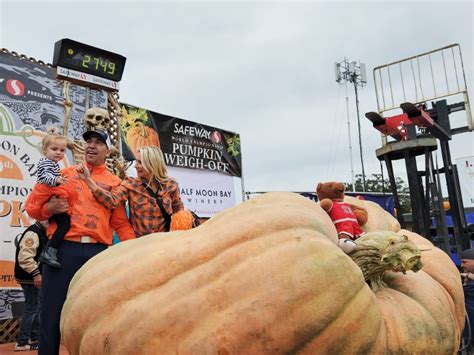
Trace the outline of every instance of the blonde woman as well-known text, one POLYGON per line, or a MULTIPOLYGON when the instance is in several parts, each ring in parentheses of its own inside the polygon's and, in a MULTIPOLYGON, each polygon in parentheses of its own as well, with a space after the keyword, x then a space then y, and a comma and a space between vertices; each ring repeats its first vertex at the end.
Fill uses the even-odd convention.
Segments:
POLYGON ((126 177, 121 184, 110 191, 104 190, 93 181, 87 168, 83 165, 79 165, 77 169, 80 177, 85 181, 96 199, 106 207, 112 209, 128 200, 129 204, 131 223, 138 237, 151 233, 169 231, 171 215, 185 209, 181 199, 178 184, 172 177, 168 176, 163 154, 160 148, 155 146, 148 146, 139 148, 136 157, 135 167, 137 172, 137 178, 126 177))

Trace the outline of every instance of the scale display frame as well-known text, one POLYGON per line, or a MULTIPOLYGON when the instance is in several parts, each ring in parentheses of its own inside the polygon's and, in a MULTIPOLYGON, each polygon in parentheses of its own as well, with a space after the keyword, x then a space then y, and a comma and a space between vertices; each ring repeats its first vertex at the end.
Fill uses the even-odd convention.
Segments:
POLYGON ((126 57, 118 54, 95 47, 66 38, 55 42, 52 66, 65 68, 99 77, 116 82, 120 81, 122 77, 126 61, 126 57))

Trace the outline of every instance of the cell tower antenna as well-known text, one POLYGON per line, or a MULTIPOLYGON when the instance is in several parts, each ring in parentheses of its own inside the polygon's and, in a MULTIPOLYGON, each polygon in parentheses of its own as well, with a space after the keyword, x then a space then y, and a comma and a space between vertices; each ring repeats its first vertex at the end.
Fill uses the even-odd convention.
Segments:
MULTIPOLYGON (((367 82, 366 68, 364 63, 353 61, 349 62, 348 58, 344 58, 344 60, 340 62, 335 62, 335 71, 336 81, 340 84, 345 83, 346 87, 346 107, 348 112, 347 82, 352 83, 354 86, 356 103, 356 107, 358 127, 359 147, 361 164, 363 185, 362 187, 364 192, 367 190, 366 179, 363 156, 363 151, 361 135, 360 115, 359 110, 358 90, 358 86, 363 87, 367 82)), ((352 183, 355 191, 352 157, 352 151, 350 133, 349 113, 348 116, 349 145, 351 165, 352 183)))

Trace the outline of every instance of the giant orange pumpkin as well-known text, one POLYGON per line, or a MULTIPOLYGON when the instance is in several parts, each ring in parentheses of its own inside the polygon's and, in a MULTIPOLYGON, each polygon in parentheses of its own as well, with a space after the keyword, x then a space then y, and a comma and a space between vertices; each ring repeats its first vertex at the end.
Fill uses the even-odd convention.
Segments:
MULTIPOLYGON (((309 199, 290 193, 268 193, 220 213, 199 227, 190 230, 155 234, 118 244, 90 260, 76 275, 71 283, 61 318, 62 339, 71 354, 270 354, 296 353, 317 354, 456 354, 464 319, 463 295, 458 273, 450 258, 421 237, 406 231, 382 231, 379 236, 391 240, 408 238, 421 248, 422 271, 401 273, 389 271, 382 273, 378 289, 371 289, 358 265, 338 248, 336 231, 326 212, 309 199)), ((368 237, 377 241, 372 231, 368 237)))

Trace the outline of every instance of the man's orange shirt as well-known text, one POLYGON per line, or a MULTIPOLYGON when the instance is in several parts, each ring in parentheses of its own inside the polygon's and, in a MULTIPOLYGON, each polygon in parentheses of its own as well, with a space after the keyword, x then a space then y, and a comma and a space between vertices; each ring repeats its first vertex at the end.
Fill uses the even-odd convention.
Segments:
MULTIPOLYGON (((112 210, 107 208, 97 201, 84 181, 79 178, 76 168, 73 166, 62 170, 62 175, 70 180, 76 180, 74 185, 78 191, 78 197, 75 203, 70 206, 71 227, 64 239, 76 240, 83 236, 88 236, 103 244, 111 245, 113 238, 113 230, 115 230, 121 240, 126 240, 135 238, 135 234, 128 220, 124 206, 122 205, 112 210)), ((91 176, 97 185, 109 191, 114 187, 120 185, 121 181, 118 177, 107 171, 105 164, 100 166, 87 166, 90 170, 91 176)), ((38 220, 48 220, 51 216, 51 214, 45 205, 32 205, 31 193, 26 202, 25 208, 29 216, 38 220)), ((56 228, 56 224, 52 222, 48 229, 48 235, 52 234, 56 228)))

